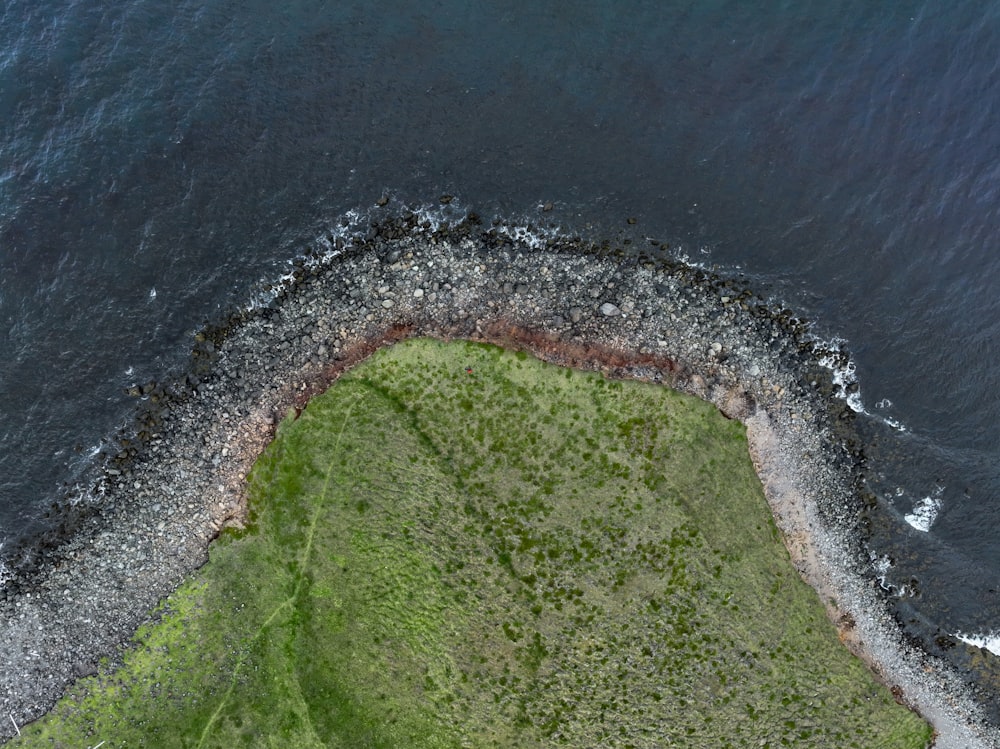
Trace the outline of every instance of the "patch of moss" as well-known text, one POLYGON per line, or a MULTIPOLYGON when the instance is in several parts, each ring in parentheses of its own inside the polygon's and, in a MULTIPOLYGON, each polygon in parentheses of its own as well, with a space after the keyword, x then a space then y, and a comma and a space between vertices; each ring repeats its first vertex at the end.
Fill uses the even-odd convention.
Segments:
POLYGON ((213 545, 210 562, 164 604, 156 623, 140 631, 122 669, 80 681, 48 717, 26 728, 16 746, 301 746, 305 747, 724 746, 923 747, 931 728, 902 706, 840 644, 813 591, 798 578, 781 543, 749 461, 743 429, 704 403, 661 387, 607 382, 596 375, 558 370, 524 355, 481 345, 412 341, 381 351, 311 403, 297 421, 286 421, 250 476, 252 526, 213 545))

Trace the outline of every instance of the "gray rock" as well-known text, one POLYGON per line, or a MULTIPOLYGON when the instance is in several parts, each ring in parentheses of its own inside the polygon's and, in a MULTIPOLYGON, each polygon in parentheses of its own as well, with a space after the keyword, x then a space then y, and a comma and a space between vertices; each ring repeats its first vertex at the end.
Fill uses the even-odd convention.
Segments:
POLYGON ((602 315, 609 317, 617 316, 621 314, 621 310, 615 305, 609 302, 605 302, 600 306, 599 310, 602 315))

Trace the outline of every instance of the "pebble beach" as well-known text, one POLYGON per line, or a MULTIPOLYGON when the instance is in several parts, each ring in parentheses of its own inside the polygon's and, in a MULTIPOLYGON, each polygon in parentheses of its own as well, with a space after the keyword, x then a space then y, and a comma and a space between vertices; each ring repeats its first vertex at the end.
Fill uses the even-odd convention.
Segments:
POLYGON ((307 250, 289 273, 256 303, 195 334, 189 371, 176 381, 135 385, 136 422, 120 439, 120 451, 107 456, 99 481, 65 513, 61 532, 11 556, 0 600, 0 698, 4 714, 0 736, 5 739, 49 709, 72 681, 113 663, 157 603, 207 560, 210 542, 227 526, 239 526, 247 515, 243 480, 282 419, 378 348, 415 336, 482 341, 527 351, 551 363, 666 385, 712 402, 727 416, 745 423, 754 464, 795 566, 820 595, 844 642, 907 704, 935 726, 937 747, 1000 747, 1000 732, 988 721, 974 691, 950 663, 927 654, 902 638, 863 546, 860 521, 865 501, 858 474, 863 457, 852 437, 852 412, 840 397, 829 366, 844 354, 808 337, 807 325, 749 292, 698 268, 557 237, 545 239, 501 225, 483 226, 474 217, 443 227, 414 214, 403 214, 354 237, 332 237, 307 250))

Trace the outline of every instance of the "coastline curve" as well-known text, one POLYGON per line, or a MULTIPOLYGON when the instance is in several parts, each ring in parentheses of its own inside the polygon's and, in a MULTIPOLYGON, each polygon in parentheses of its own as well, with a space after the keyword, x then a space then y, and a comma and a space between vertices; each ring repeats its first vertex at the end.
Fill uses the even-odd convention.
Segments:
POLYGON ((92 501, 77 508, 72 533, 40 556, 25 555, 6 582, 0 608, 4 632, 0 640, 0 702, 12 721, 0 730, 0 739, 47 711, 71 681, 96 671, 100 657, 112 659, 156 604, 207 559, 209 542, 226 526, 239 526, 246 514, 244 479, 285 412, 301 408, 345 371, 381 347, 414 336, 481 341, 523 350, 551 363, 665 385, 701 397, 746 425, 753 463, 795 566, 821 597, 845 644, 935 728, 938 748, 1000 746, 1000 737, 951 664, 920 651, 900 634, 861 544, 862 500, 849 406, 831 397, 834 387, 819 343, 805 340, 803 324, 699 269, 552 237, 533 245, 507 231, 481 226, 474 217, 443 227, 410 212, 374 226, 361 237, 324 240, 322 247, 307 254, 266 301, 198 334, 188 377, 176 386, 143 388, 136 438, 108 461, 92 501))

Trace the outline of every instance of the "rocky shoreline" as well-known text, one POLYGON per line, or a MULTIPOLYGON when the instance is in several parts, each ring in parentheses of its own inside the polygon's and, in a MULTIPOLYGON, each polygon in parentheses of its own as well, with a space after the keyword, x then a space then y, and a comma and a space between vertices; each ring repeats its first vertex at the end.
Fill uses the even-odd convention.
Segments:
POLYGON ((239 525, 245 515, 243 479, 288 409, 300 409, 348 368, 382 346, 411 336, 472 339, 527 350, 545 361, 664 384, 700 396, 746 424, 754 463, 796 566, 824 600, 847 645, 937 729, 937 747, 1000 747, 1000 737, 953 666, 916 648, 901 636, 859 541, 864 503, 856 466, 861 457, 851 438, 852 411, 832 396, 831 372, 819 362, 839 354, 805 338, 806 327, 785 310, 774 310, 753 295, 696 268, 619 253, 573 240, 527 241, 501 226, 481 227, 475 217, 440 229, 409 213, 374 227, 363 237, 326 241, 306 254, 269 302, 197 334, 189 376, 170 387, 151 383, 133 393, 142 400, 135 430, 106 464, 92 498, 67 515, 66 536, 16 560, 0 601, 0 701, 10 719, 0 722, 2 739, 46 711, 74 679, 113 665, 121 648, 158 602, 207 559, 209 542, 227 525, 239 525))

